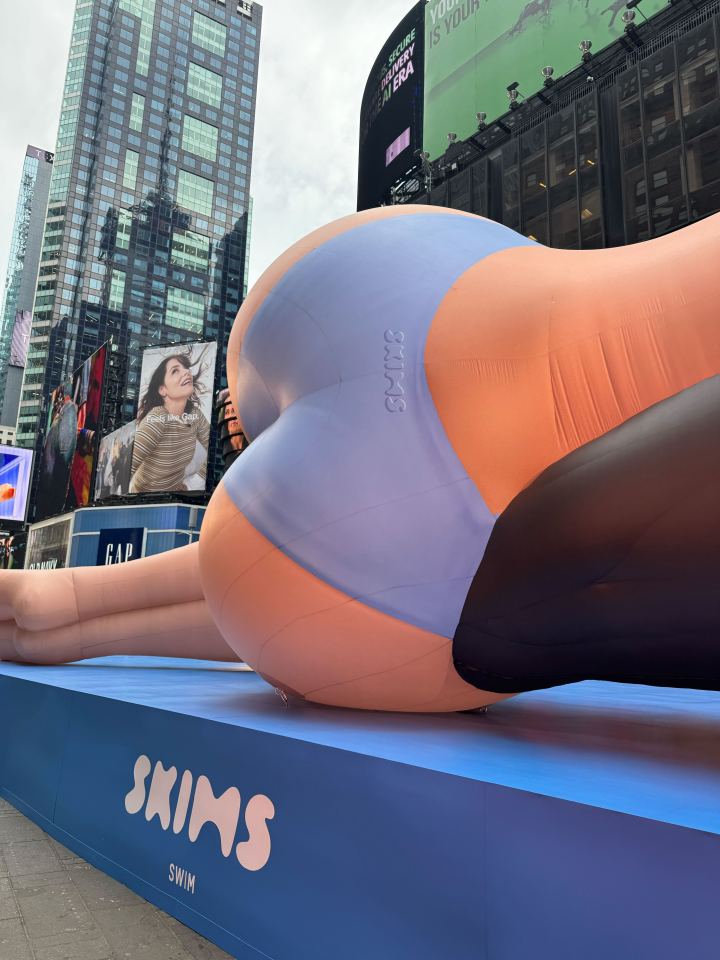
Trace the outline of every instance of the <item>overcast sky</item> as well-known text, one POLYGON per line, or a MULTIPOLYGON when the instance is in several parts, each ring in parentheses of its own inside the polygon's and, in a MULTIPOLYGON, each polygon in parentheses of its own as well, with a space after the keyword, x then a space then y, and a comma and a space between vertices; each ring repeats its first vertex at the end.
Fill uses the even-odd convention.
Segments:
MULTIPOLYGON (((288 246, 316 226, 355 210, 359 108, 364 85, 376 55, 392 29, 413 4, 411 0, 265 0, 251 194, 255 199, 251 251, 251 282, 288 246)), ((0 219, 0 285, 4 280, 21 169, 27 143, 54 151, 74 0, 0 0, 2 27, 0 34, 0 219)))

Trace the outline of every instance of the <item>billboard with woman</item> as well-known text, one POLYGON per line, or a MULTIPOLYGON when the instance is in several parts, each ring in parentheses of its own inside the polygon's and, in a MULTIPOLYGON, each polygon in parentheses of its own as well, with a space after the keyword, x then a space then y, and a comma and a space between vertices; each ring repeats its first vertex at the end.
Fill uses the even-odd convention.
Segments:
POLYGON ((205 342, 148 349, 143 357, 139 398, 129 489, 131 494, 205 490, 210 426, 217 347, 216 342, 205 342))

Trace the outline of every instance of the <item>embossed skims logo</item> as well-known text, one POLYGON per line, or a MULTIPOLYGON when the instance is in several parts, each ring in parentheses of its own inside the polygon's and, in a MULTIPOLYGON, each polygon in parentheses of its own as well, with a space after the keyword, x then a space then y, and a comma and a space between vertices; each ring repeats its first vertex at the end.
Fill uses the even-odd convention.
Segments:
POLYGON ((178 775, 177 767, 171 766, 167 771, 159 760, 153 768, 151 760, 142 754, 133 765, 134 786, 125 797, 125 810, 132 815, 139 814, 145 808, 145 818, 148 823, 157 817, 163 830, 168 831, 172 825, 173 834, 179 835, 186 827, 189 840, 195 843, 204 825, 213 824, 218 831, 222 855, 228 859, 234 853, 240 865, 250 871, 258 871, 267 864, 271 851, 271 839, 267 823, 274 818, 275 808, 271 800, 263 794, 252 795, 245 807, 244 820, 248 838, 235 843, 242 803, 239 789, 231 787, 219 796, 215 795, 210 781, 204 774, 196 778, 187 769, 183 774, 172 811, 171 797, 178 775), (147 781, 152 769, 152 777, 148 790, 147 781))
POLYGON ((406 334, 402 331, 395 331, 388 329, 384 333, 385 347, 384 367, 387 384, 385 392, 385 406, 389 413, 397 413, 405 412, 407 405, 403 383, 405 375, 405 353, 404 346, 406 334))

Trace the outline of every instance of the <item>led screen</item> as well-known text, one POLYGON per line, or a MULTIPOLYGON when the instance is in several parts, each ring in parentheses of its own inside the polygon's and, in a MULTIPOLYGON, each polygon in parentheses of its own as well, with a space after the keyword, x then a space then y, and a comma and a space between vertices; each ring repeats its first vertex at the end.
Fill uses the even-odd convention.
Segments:
POLYGON ((66 505, 70 509, 87 505, 90 500, 101 421, 104 376, 106 360, 106 348, 102 347, 84 363, 74 375, 73 388, 73 399, 77 409, 77 435, 75 451, 71 466, 69 487, 66 505))
POLYGON ((95 484, 95 500, 102 500, 114 496, 124 496, 129 493, 133 447, 137 422, 133 421, 102 439, 99 450, 95 484))
POLYGON ((423 16, 424 2, 416 4, 387 41, 375 63, 366 86, 361 106, 358 196, 358 209, 362 210, 378 204, 394 182, 411 168, 416 161, 414 154, 422 145, 422 131, 424 48, 423 16))
POLYGON ((17 533, 10 533, 4 536, 0 536, 0 570, 18 569, 22 569, 25 561, 25 553, 27 541, 27 535, 21 531, 17 533))
POLYGON ((69 484, 71 464, 74 456, 77 439, 77 410, 72 398, 72 383, 67 382, 57 387, 50 395, 45 440, 41 456, 35 515, 39 519, 61 513, 64 509, 69 484))
MULTIPOLYGON (((543 87, 542 67, 552 66, 557 77, 575 68, 580 61, 579 41, 590 40, 596 53, 623 33, 622 13, 627 9, 625 0, 465 0, 429 0, 425 12, 425 77, 424 148, 434 160, 447 149, 449 132, 464 140, 477 130, 476 113, 486 112, 490 121, 508 111, 507 86, 516 81, 524 97, 535 93, 543 87)), ((641 11, 648 17, 667 6, 667 0, 643 0, 641 11)))
POLYGON ((25 366, 27 359, 29 340, 32 322, 32 312, 25 310, 16 312, 11 341, 10 364, 16 366, 25 366))
POLYGON ((87 505, 90 499, 102 411, 103 389, 107 347, 103 346, 76 370, 71 380, 57 387, 50 395, 45 440, 41 456, 35 517, 41 519, 81 506, 87 505))
POLYGON ((32 467, 33 451, 12 446, 0 445, 0 520, 23 523, 26 517, 28 493, 32 475, 32 467))
POLYGON ((230 397, 229 388, 224 388, 218 392, 215 403, 216 409, 216 420, 224 464, 227 468, 245 447, 247 443, 241 428, 234 405, 230 397))
POLYGON ((129 487, 130 494, 205 490, 210 426, 212 411, 217 345, 214 341, 148 349, 144 352, 129 487))

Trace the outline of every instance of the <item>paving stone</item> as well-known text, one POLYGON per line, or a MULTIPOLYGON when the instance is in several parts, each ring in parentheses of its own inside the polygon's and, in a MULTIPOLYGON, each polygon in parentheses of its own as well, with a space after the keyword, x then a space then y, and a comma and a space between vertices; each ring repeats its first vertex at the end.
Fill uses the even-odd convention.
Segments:
POLYGON ((84 863, 83 859, 51 837, 47 837, 58 859, 63 862, 71 862, 84 863))
POLYGON ((48 841, 43 839, 0 844, 0 854, 4 858, 8 874, 11 878, 27 875, 48 873, 59 868, 60 863, 48 841))
POLYGON ((118 958, 125 960, 193 960, 192 956, 187 952, 173 932, 165 922, 164 916, 147 902, 137 906, 120 905, 107 910, 98 911, 95 915, 98 925, 118 958))
POLYGON ((22 816, 16 814, 13 816, 0 816, 0 843, 7 843, 24 842, 30 840, 41 840, 45 838, 44 832, 34 823, 22 816))
POLYGON ((0 816, 9 815, 13 815, 20 816, 17 810, 7 801, 1 798, 0 799, 0 816))
POLYGON ((110 909, 119 905, 139 905, 145 902, 130 889, 88 864, 80 862, 67 864, 68 875, 79 891, 85 903, 93 913, 98 910, 110 909))
POLYGON ((47 836, 13 808, 0 801, 0 819, 18 821, 12 824, 4 824, 0 849, 0 960, 229 960, 228 955, 191 930, 147 903, 129 889, 91 866, 55 840, 47 836))
POLYGON ((105 937, 99 936, 92 939, 80 941, 74 941, 61 944, 39 944, 33 941, 31 944, 36 960, 114 960, 122 954, 114 954, 105 937))
POLYGON ((19 912, 9 879, 0 879, 0 921, 19 917, 19 912))
POLYGON ((21 919, 9 919, 0 921, 0 960, 33 960, 32 954, 21 919))
POLYGON ((177 937, 183 947, 194 960, 233 960, 230 956, 215 945, 205 939, 195 932, 172 917, 166 916, 165 922, 177 937))
POLYGON ((9 881, 13 890, 19 895, 45 887, 66 883, 68 879, 67 873, 63 865, 56 863, 54 869, 41 873, 10 877, 9 881))
POLYGON ((12 883, 28 938, 33 948, 52 947, 97 939, 101 936, 91 914, 77 889, 66 872, 62 871, 50 877, 23 877, 20 883, 12 883))

